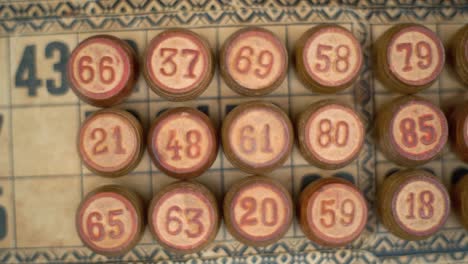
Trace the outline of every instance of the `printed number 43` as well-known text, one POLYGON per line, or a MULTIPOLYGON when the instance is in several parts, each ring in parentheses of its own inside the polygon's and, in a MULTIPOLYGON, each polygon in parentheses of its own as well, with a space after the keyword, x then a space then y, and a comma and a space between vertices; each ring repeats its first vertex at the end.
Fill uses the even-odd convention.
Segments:
MULTIPOLYGON (((59 78, 57 79, 50 78, 45 80, 47 91, 52 95, 63 95, 68 91, 68 87, 66 77, 66 67, 69 56, 69 47, 64 43, 55 41, 50 43, 45 47, 44 54, 46 59, 52 59, 56 58, 53 67, 54 73, 58 73, 59 78), (58 54, 58 59, 56 55, 56 54, 58 54)), ((19 88, 26 88, 29 96, 37 96, 37 90, 42 84, 44 80, 39 79, 37 76, 37 47, 34 45, 27 45, 24 50, 22 57, 15 74, 15 86, 19 88)))

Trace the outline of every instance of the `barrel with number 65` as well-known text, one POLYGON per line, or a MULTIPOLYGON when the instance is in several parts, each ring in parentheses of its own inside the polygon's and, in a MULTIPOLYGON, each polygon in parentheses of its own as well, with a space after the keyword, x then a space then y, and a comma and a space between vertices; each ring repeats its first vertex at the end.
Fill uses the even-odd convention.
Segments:
POLYGON ((94 252, 107 256, 119 256, 123 255, 130 250, 137 244, 141 237, 145 228, 144 207, 143 202, 137 193, 118 185, 108 185, 99 187, 87 194, 81 203, 77 211, 76 218, 76 227, 80 238, 84 244, 94 252))
POLYGON ((443 184, 432 174, 424 170, 403 170, 395 173, 387 177, 379 187, 378 192, 378 203, 377 208, 382 222, 387 229, 398 237, 408 240, 418 240, 428 238, 442 228, 448 217, 450 210, 450 201, 448 193, 443 184))
POLYGON ((70 57, 67 67, 67 75, 72 89, 79 98, 88 103, 98 107, 109 107, 120 103, 130 96, 137 79, 138 65, 135 52, 128 43, 116 37, 108 35, 97 35, 84 40, 75 48, 70 57))
POLYGON ((442 151, 447 141, 448 135, 448 126, 446 118, 443 112, 434 104, 424 99, 414 96, 405 96, 393 100, 383 107, 379 114, 376 126, 378 131, 378 142, 380 149, 385 155, 389 159, 402 166, 412 167, 424 164, 436 158, 442 151))
POLYGON ((320 245, 330 247, 339 247, 344 246, 354 241, 360 236, 366 225, 368 210, 366 202, 360 190, 347 180, 333 177, 334 178, 323 178, 310 183, 301 193, 299 199, 299 223, 305 235, 311 240, 320 245))
POLYGON ((332 24, 323 24, 310 29, 303 34, 296 44, 295 53, 296 70, 299 77, 307 87, 314 91, 324 93, 334 93, 346 89, 354 83, 359 75, 363 63, 362 52, 360 44, 350 31, 338 25, 332 24))
POLYGON ((212 192, 203 185, 195 182, 187 181, 180 181, 167 186, 157 193, 150 203, 148 214, 148 221, 151 232, 156 240, 164 247, 178 254, 186 254, 195 253, 201 250, 210 244, 215 238, 218 232, 219 226, 220 216, 216 199, 212 192))
POLYGON ((394 26, 385 32, 377 41, 374 46, 376 75, 386 88, 400 93, 411 94, 418 92, 431 86, 437 79, 441 72, 445 62, 445 51, 442 43, 438 36, 432 31, 426 27, 421 25, 408 23, 394 26))

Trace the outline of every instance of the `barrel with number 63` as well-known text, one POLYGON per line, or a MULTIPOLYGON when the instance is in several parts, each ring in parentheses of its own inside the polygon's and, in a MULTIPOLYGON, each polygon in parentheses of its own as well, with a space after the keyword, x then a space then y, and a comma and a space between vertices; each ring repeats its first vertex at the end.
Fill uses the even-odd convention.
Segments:
POLYGON ((141 237, 145 228, 144 211, 144 205, 142 200, 138 194, 127 188, 117 185, 108 185, 99 187, 87 194, 81 203, 77 211, 76 218, 76 226, 79 236, 84 244, 94 252, 107 256, 119 256, 123 255, 130 250, 137 244, 141 237))
POLYGON ((424 164, 436 158, 441 152, 447 141, 448 135, 448 126, 446 118, 443 112, 434 104, 424 99, 414 96, 405 96, 393 100, 383 107, 379 113, 377 124, 378 133, 378 142, 380 149, 385 155, 389 159, 402 166, 412 167, 424 164))
POLYGON ((380 218, 386 228, 398 237, 408 240, 418 240, 427 238, 435 233, 442 228, 448 217, 450 210, 450 201, 448 193, 443 184, 432 174, 424 170, 403 170, 395 173, 387 177, 379 187, 378 192, 378 203, 377 207, 380 218))
POLYGON ((167 186, 157 193, 150 203, 148 213, 148 221, 151 232, 156 240, 164 247, 176 253, 183 254, 195 253, 201 250, 210 244, 217 235, 219 227, 220 216, 216 199, 212 192, 203 185, 192 181, 179 181, 167 186))

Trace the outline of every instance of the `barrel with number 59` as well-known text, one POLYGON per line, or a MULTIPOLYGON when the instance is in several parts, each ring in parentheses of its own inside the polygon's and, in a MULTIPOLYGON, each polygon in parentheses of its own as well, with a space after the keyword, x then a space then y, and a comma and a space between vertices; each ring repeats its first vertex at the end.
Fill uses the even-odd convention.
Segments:
POLYGON ((85 196, 78 209, 76 216, 76 226, 79 236, 84 244, 94 252, 107 256, 122 256, 134 247, 140 240, 145 228, 144 214, 145 214, 143 202, 139 195, 131 190, 118 185, 106 185, 97 188, 85 196))
POLYGON ((427 238, 435 233, 442 228, 448 217, 450 210, 450 201, 448 193, 444 185, 432 174, 424 170, 416 170, 412 169, 397 172, 387 177, 378 189, 378 203, 377 207, 381 220, 386 228, 398 237, 408 240, 418 240, 427 238))
POLYGON ((309 184, 301 193, 299 199, 299 223, 304 233, 309 239, 322 246, 335 247, 339 247, 344 246, 358 239, 364 229, 367 222, 368 208, 365 200, 359 189, 350 182, 340 178, 332 177, 319 179, 309 184))
POLYGON ((400 93, 411 94, 418 92, 429 87, 435 82, 442 71, 445 61, 445 52, 443 44, 437 35, 427 27, 421 25, 408 23, 396 25, 385 32, 377 41, 374 46, 376 75, 386 88, 400 93))
POLYGON ((402 166, 413 167, 424 164, 436 158, 442 151, 447 141, 448 135, 448 126, 446 118, 444 114, 439 107, 428 101, 419 97, 413 96, 405 96, 393 100, 383 107, 379 113, 377 124, 378 136, 378 142, 380 149, 385 155, 389 159, 402 166))
POLYGON ((98 107, 109 107, 123 102, 131 93, 138 77, 138 63, 136 57, 136 53, 128 43, 116 37, 108 35, 97 35, 84 40, 75 48, 70 57, 67 67, 67 75, 72 89, 81 100, 98 107))

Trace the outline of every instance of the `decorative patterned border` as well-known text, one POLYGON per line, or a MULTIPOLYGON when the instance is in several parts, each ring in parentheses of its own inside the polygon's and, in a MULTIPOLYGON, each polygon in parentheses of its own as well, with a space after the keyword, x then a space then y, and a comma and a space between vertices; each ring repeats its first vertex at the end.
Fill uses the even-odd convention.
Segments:
MULTIPOLYGON (((108 0, 63 2, 54 0, 50 1, 43 0, 31 2, 22 0, 0 5, 0 36, 76 32, 92 30, 99 31, 108 29, 119 30, 135 28, 174 27, 188 24, 192 27, 211 25, 237 25, 245 23, 268 24, 296 24, 321 21, 327 22, 344 21, 353 23, 353 31, 363 46, 365 63, 360 82, 355 89, 356 104, 367 122, 371 124, 374 117, 373 93, 371 89, 370 54, 371 40, 369 36, 371 23, 393 23, 401 21, 419 21, 429 22, 461 20, 465 22, 468 11, 468 4, 463 1, 405 0, 395 1, 377 0, 359 1, 355 0, 329 1, 271 0, 239 0, 235 1, 221 0, 216 1, 202 0, 162 0, 156 1, 142 0, 112 1, 108 0)), ((378 263, 378 258, 367 251, 355 250, 317 251, 317 246, 305 239, 289 239, 266 248, 251 248, 235 242, 219 244, 202 253, 179 258, 154 245, 149 246, 141 245, 122 258, 108 259, 93 253, 86 249, 72 250, 64 248, 5 251, 0 252, 1 263, 18 262, 80 262, 161 261, 169 259, 185 262, 192 258, 191 262, 279 262, 348 263, 354 262, 365 263, 378 263)), ((428 242, 406 242, 387 235, 378 235, 356 243, 364 248, 374 252, 387 263, 405 263, 415 259, 420 262, 429 261, 457 261, 465 259, 468 246, 466 233, 453 231, 443 231, 428 242), (401 256, 412 252, 413 247, 429 253, 438 252, 454 252, 445 254, 433 254, 411 257, 401 256)), ((367 137, 364 151, 359 161, 359 169, 365 176, 360 175, 357 182, 372 207, 375 194, 375 149, 367 137)), ((374 210, 369 215, 368 234, 375 234, 377 222, 374 210)), ((366 131, 370 133, 370 125, 366 131)))

